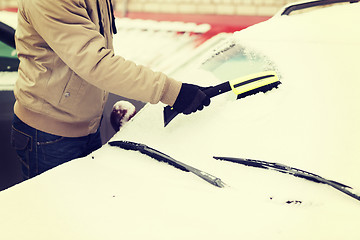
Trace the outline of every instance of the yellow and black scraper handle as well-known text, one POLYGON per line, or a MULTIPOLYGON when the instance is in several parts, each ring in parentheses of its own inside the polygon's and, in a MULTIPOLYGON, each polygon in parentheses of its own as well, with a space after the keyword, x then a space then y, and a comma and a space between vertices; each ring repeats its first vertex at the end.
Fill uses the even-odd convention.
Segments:
MULTIPOLYGON (((264 71, 236 78, 225 82, 215 86, 208 87, 204 89, 204 93, 211 98, 226 92, 233 91, 237 95, 237 99, 245 98, 247 96, 255 94, 261 92, 266 92, 274 88, 277 88, 279 84, 281 84, 275 71, 264 71)), ((165 127, 169 124, 171 120, 175 118, 179 113, 170 106, 166 106, 164 109, 164 125, 165 127)))

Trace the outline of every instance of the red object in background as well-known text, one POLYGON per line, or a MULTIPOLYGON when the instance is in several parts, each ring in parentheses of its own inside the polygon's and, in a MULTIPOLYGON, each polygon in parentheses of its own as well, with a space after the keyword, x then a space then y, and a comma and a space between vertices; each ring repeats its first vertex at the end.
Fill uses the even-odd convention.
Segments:
MULTIPOLYGON (((205 34, 208 38, 217 34, 221 32, 226 32, 230 33, 241 30, 257 23, 268 20, 272 16, 255 16, 233 15, 226 15, 204 14, 178 14, 156 13, 130 12, 127 15, 128 18, 135 19, 146 19, 160 21, 174 21, 189 22, 193 22, 197 24, 201 24, 205 23, 211 25, 211 30, 205 34)), ((117 18, 122 16, 118 13, 116 13, 117 18)))
POLYGON ((12 12, 17 12, 17 8, 3 8, 5 9, 0 9, 1 10, 12 12))

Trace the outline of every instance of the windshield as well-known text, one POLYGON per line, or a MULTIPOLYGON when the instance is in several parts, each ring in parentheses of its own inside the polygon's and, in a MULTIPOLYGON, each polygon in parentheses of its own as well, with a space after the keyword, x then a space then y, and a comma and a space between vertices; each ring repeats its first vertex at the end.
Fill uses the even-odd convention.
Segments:
POLYGON ((202 68, 212 73, 217 78, 222 81, 230 80, 238 77, 260 72, 271 70, 276 70, 276 66, 271 60, 255 51, 254 51, 239 44, 234 42, 224 41, 223 46, 219 48, 218 50, 203 63, 202 68))

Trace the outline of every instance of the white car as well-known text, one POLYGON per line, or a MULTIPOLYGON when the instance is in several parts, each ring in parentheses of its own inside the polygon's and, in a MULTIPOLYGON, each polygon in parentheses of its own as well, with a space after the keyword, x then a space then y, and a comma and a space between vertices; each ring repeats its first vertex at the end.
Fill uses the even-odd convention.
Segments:
POLYGON ((360 239, 360 173, 360 123, 360 74, 359 69, 360 29, 356 23, 360 21, 360 3, 351 1, 316 1, 287 6, 271 19, 230 35, 210 51, 200 54, 171 75, 207 87, 244 75, 270 70, 277 73, 282 84, 265 94, 260 93, 237 100, 231 91, 212 98, 211 104, 202 111, 189 115, 178 115, 164 128, 163 105, 147 105, 104 146, 86 157, 66 163, 32 179, 0 192, 0 239, 217 239, 342 239, 353 240, 360 239), (312 6, 335 2, 347 2, 319 8, 312 6))

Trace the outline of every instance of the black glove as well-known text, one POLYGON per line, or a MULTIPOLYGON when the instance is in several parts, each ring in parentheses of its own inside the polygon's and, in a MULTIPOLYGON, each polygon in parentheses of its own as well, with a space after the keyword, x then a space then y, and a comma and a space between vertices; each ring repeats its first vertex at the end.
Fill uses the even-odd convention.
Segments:
POLYGON ((173 106, 173 107, 177 112, 182 113, 188 115, 188 114, 196 112, 197 110, 201 110, 205 107, 203 106, 208 106, 210 103, 210 99, 203 91, 205 88, 200 87, 196 85, 183 83, 178 96, 173 106))

